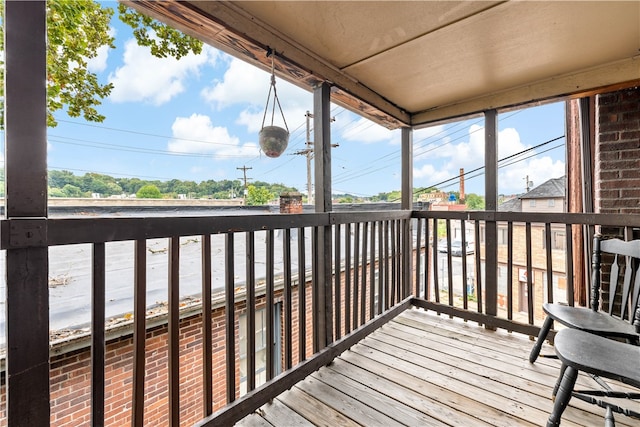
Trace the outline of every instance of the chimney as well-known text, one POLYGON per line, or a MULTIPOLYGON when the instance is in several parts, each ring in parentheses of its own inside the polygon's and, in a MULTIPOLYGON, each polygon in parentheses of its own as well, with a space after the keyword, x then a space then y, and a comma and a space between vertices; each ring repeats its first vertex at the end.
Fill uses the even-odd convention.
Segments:
POLYGON ((460 179, 459 198, 459 203, 464 204, 465 200, 465 196, 464 179, 464 169, 460 167, 460 179))
POLYGON ((280 213, 291 213, 296 214, 303 213, 302 196, 299 192, 285 192, 280 195, 280 213))

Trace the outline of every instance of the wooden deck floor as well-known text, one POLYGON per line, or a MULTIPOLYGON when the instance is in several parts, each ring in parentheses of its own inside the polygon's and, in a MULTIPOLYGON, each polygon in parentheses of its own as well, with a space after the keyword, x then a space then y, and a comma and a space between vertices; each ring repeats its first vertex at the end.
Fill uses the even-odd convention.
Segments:
MULTIPOLYGON (((343 354, 330 365, 322 368, 239 423, 245 426, 391 426, 395 425, 448 426, 544 426, 553 402, 550 397, 559 369, 559 361, 551 359, 539 359, 535 365, 529 364, 527 357, 532 344, 528 337, 503 331, 488 331, 474 323, 468 323, 416 309, 409 309, 343 354)), ((603 410, 573 398, 563 417, 563 426, 577 425, 586 426, 603 425, 603 410)), ((618 414, 616 421, 618 426, 638 425, 638 421, 618 414)), ((587 377, 578 379, 579 384, 594 386, 593 380, 587 377)), ((552 348, 546 345, 542 353, 553 353, 552 348)))

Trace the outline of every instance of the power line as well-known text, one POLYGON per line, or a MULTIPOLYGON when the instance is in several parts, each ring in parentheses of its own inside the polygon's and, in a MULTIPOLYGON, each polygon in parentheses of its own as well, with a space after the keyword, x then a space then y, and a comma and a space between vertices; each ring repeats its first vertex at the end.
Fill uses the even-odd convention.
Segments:
MULTIPOLYGON (((498 160, 499 163, 522 155, 526 153, 556 141, 565 137, 565 134, 537 145, 498 160)), ((534 153, 526 157, 512 161, 512 162, 498 166, 498 169, 504 168, 544 153, 564 146, 564 144, 560 144, 543 151, 534 153)), ((448 185, 454 185, 459 178, 459 175, 429 186, 428 186, 421 190, 414 193, 415 194, 422 194, 430 188, 441 186, 452 181, 455 181, 448 185)), ((466 177, 468 175, 482 170, 486 167, 482 166, 466 172, 462 175, 466 177)), ((474 178, 483 175, 483 173, 477 175, 468 177, 469 178, 474 178)))

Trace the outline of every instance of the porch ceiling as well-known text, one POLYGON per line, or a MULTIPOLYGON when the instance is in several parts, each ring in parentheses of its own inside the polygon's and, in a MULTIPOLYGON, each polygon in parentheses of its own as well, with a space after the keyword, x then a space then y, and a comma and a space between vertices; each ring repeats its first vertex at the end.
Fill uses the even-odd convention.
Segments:
POLYGON ((276 50, 278 62, 276 66, 281 77, 309 89, 322 80, 334 84, 333 101, 392 128, 404 125, 416 126, 494 108, 503 108, 565 95, 580 95, 604 88, 637 85, 640 81, 640 2, 636 1, 401 1, 230 1, 140 1, 126 3, 231 54, 264 68, 269 68, 271 59, 266 56, 267 46, 276 50))

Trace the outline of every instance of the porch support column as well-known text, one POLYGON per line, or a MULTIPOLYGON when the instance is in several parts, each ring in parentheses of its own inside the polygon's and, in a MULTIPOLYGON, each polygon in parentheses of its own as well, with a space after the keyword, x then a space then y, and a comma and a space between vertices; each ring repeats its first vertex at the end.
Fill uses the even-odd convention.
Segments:
MULTIPOLYGON (((330 83, 324 82, 314 89, 314 129, 315 207, 316 213, 332 212, 331 166, 330 91, 330 83)), ((332 272, 332 226, 325 226, 319 230, 317 245, 317 275, 315 275, 314 286, 315 319, 318 323, 314 328, 314 352, 325 347, 333 341, 332 272)))
MULTIPOLYGON (((498 135, 497 114, 497 110, 489 110, 485 112, 485 201, 486 211, 491 212, 497 211, 497 161, 498 135)), ((485 226, 485 298, 486 314, 495 316, 497 313, 497 256, 498 252, 497 237, 497 223, 492 219, 487 219, 485 226)))
POLYGON ((5 177, 6 187, 5 210, 9 225, 9 235, 1 236, 6 249, 6 319, 7 353, 6 377, 7 391, 7 426, 33 426, 50 425, 48 277, 47 217, 46 66, 46 1, 6 1, 5 6, 5 160, 5 177))
MULTIPOLYGON (((413 205, 413 176, 412 172, 413 166, 413 129, 409 127, 403 127, 401 130, 401 180, 401 210, 411 210, 413 205)), ((403 299, 411 294, 412 266, 412 220, 405 220, 403 228, 403 259, 402 264, 404 267, 402 280, 403 286, 403 299)))

